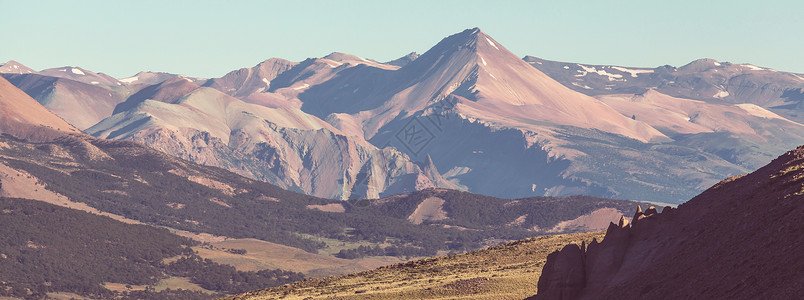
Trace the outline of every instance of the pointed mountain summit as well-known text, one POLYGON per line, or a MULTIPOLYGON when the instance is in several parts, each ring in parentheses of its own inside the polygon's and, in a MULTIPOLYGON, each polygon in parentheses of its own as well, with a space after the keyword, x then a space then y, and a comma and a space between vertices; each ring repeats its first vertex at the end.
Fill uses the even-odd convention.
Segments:
MULTIPOLYGON (((392 145, 418 161, 424 161, 428 153, 438 170, 445 172, 445 180, 474 192, 503 197, 581 193, 608 194, 587 181, 573 179, 562 173, 564 162, 555 162, 555 158, 580 155, 576 149, 562 149, 559 145, 572 145, 566 139, 576 136, 578 131, 616 136, 616 138, 641 141, 670 140, 647 123, 625 116, 598 100, 570 90, 520 59, 477 27, 447 37, 416 59, 398 70, 393 70, 364 65, 341 70, 329 80, 304 88, 298 95, 302 110, 317 117, 331 121, 339 130, 361 135, 377 146, 392 145), (424 132, 414 145, 405 140, 407 132, 424 132), (525 168, 521 161, 534 162, 525 168)), ((288 71, 282 77, 293 73, 288 71)))
POLYGON ((412 69, 435 64, 447 74, 458 74, 462 81, 443 81, 442 86, 448 88, 456 86, 452 93, 457 96, 464 97, 474 102, 464 101, 465 106, 458 104, 458 110, 467 114, 492 121, 519 126, 524 126, 535 121, 595 129, 618 134, 645 141, 663 137, 663 135, 646 124, 628 119, 618 112, 597 100, 570 90, 546 75, 538 71, 505 48, 499 43, 479 29, 475 28, 449 37, 406 67, 412 69), (455 67, 461 65, 460 69, 455 67))
POLYGON ((447 37, 411 63, 390 74, 366 68, 359 75, 357 70, 309 90, 299 97, 304 104, 303 109, 324 119, 331 113, 359 114, 367 138, 372 138, 381 128, 400 115, 409 116, 449 97, 458 103, 456 112, 474 118, 519 127, 532 127, 533 121, 595 129, 618 134, 643 141, 666 138, 663 134, 643 123, 627 118, 598 100, 570 90, 520 59, 478 28, 473 28, 447 37), (355 77, 365 78, 361 84, 355 77))

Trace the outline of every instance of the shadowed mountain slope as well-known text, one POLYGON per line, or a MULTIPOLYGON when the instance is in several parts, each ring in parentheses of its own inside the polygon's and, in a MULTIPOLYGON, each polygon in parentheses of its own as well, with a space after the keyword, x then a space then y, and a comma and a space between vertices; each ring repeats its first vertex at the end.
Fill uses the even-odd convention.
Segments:
POLYGON ((0 133, 7 134, 19 138, 35 140, 48 140, 60 135, 71 133, 79 133, 79 131, 62 119, 52 113, 42 106, 35 100, 11 84, 5 78, 0 78, 0 133))
MULTIPOLYGON (((375 86, 368 80, 354 88, 365 89, 366 93, 352 93, 353 89, 343 90, 341 80, 334 80, 310 89, 298 97, 305 103, 302 109, 323 118, 332 113, 343 113, 352 114, 362 122, 366 138, 370 139, 384 126, 397 117, 409 116, 449 97, 459 96, 457 108, 458 112, 484 121, 505 123, 510 126, 528 126, 527 120, 538 120, 548 123, 598 129, 620 134, 644 141, 663 136, 650 127, 627 118, 592 98, 571 91, 530 66, 504 48, 476 27, 446 38, 412 62, 394 73, 379 86, 375 86)), ((358 82, 355 78, 348 78, 353 85, 358 82)))
POLYGON ((147 72, 122 80, 123 86, 91 85, 52 75, 82 80, 93 74, 77 68, 52 69, 42 80, 11 80, 29 94, 81 130, 106 117, 92 132, 107 130, 108 137, 138 139, 179 157, 220 167, 317 196, 345 199, 383 196, 432 187, 452 188, 504 198, 585 194, 601 197, 682 203, 722 179, 757 168, 804 140, 803 119, 796 114, 804 76, 749 65, 700 60, 679 68, 667 66, 653 69, 559 63, 528 57, 529 65, 476 27, 447 37, 421 56, 409 55, 395 65, 338 52, 296 63, 274 58, 211 80, 147 72), (311 129, 285 125, 286 118, 315 121, 321 128, 311 129), (273 109, 273 113, 243 114, 259 108, 244 106, 243 102, 273 109), (172 100, 146 101, 162 97, 157 93, 171 93, 172 100), (111 117, 109 106, 127 100, 111 117), (337 161, 321 160, 324 155, 338 152, 337 161), (188 91, 173 85, 187 81, 188 91), (170 77, 172 84, 161 84, 170 77))
POLYGON ((111 114, 117 104, 123 101, 131 91, 130 87, 122 86, 113 86, 95 85, 64 78, 48 76, 37 74, 4 74, 3 77, 29 95, 48 109, 77 128, 83 130, 90 127, 111 114))

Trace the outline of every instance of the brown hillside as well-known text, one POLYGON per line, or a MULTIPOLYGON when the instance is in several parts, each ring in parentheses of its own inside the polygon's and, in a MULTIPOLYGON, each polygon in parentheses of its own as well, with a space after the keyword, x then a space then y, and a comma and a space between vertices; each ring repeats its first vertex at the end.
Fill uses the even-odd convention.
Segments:
POLYGON ((4 134, 8 134, 18 138, 36 140, 49 140, 55 137, 70 133, 81 133, 65 121, 49 111, 41 105, 35 100, 3 78, 0 78, 0 133, 4 134))
POLYGON ((233 297, 233 299, 521 299, 531 294, 548 254, 560 248, 564 243, 571 242, 589 241, 593 238, 602 236, 602 232, 543 236, 509 243, 470 253, 422 259, 383 267, 373 270, 358 273, 322 278, 311 279, 279 287, 255 291, 233 297))
POLYGON ((619 226, 611 225, 602 243, 593 242, 585 249, 576 245, 568 245, 561 251, 550 255, 539 282, 537 299, 795 299, 804 291, 804 257, 797 252, 804 246, 804 226, 804 145, 779 157, 766 166, 746 176, 737 176, 723 181, 676 209, 666 209, 660 214, 653 209, 636 213, 634 225, 619 226))

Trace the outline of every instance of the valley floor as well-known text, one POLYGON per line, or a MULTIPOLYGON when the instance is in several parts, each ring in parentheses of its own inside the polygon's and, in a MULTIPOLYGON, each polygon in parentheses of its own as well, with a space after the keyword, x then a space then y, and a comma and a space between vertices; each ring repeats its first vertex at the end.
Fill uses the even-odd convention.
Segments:
POLYGON ((229 299, 433 299, 522 299, 536 294, 537 283, 548 254, 559 250, 567 244, 572 243, 590 242, 593 238, 602 239, 604 232, 585 233, 542 236, 513 242, 469 253, 417 260, 383 267, 373 270, 351 274, 311 279, 283 286, 241 294, 229 299))

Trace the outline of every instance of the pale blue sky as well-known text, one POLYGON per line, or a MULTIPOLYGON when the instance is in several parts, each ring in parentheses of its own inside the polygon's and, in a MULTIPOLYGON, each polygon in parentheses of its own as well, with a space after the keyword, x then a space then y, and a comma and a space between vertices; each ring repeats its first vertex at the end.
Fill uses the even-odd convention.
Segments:
POLYGON ((518 56, 532 55, 546 59, 585 63, 652 67, 667 64, 679 66, 698 58, 706 57, 738 63, 750 63, 780 70, 804 73, 804 4, 800 1, 479 1, 169 1, 35 1, 0 0, 0 61, 16 60, 36 70, 71 65, 124 78, 141 70, 160 71, 203 77, 217 77, 237 68, 252 66, 270 57, 279 57, 295 61, 339 51, 385 62, 413 51, 423 53, 443 38, 467 28, 479 27, 518 56))

